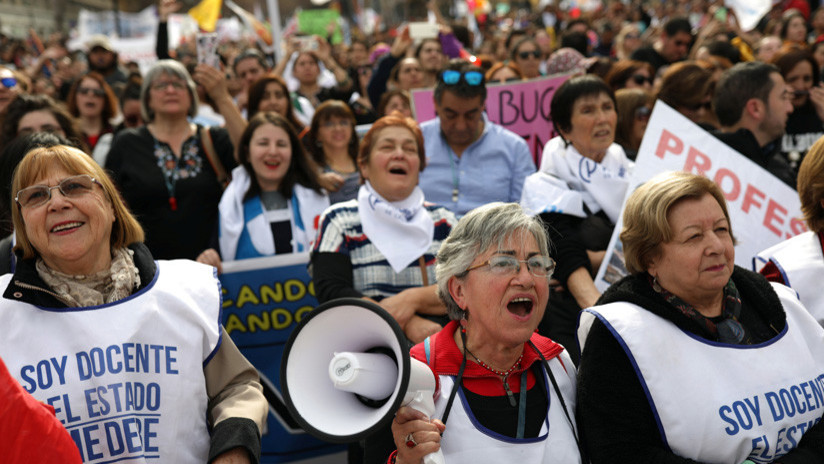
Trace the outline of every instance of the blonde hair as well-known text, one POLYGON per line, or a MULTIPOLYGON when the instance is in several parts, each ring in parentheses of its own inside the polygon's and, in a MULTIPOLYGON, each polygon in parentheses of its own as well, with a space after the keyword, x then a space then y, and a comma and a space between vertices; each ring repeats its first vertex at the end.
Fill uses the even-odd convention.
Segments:
MULTIPOLYGON (((625 207, 623 219, 623 228, 620 236, 623 246, 626 268, 632 274, 638 274, 646 271, 652 259, 659 253, 661 244, 672 240, 673 234, 667 216, 670 210, 679 202, 686 199, 699 199, 708 194, 714 197, 720 206, 729 225, 729 230, 732 237, 732 226, 723 192, 713 181, 703 176, 684 172, 665 172, 654 177, 637 188, 630 196, 625 207)), ((737 242, 733 235, 733 243, 737 242)))
POLYGON ((824 198, 824 139, 820 139, 814 143, 805 156, 799 168, 797 179, 797 189, 801 204, 801 209, 808 227, 812 232, 819 233, 824 229, 824 208, 821 203, 824 198))
MULTIPOLYGON (((89 156, 80 150, 63 145, 58 145, 53 147, 37 148, 27 153, 18 166, 13 177, 11 190, 14 195, 20 190, 31 185, 38 177, 55 169, 62 169, 71 175, 90 175, 100 184, 113 208, 115 220, 112 229, 110 240, 111 248, 116 249, 144 240, 144 232, 139 223, 128 210, 115 186, 103 169, 89 156)), ((22 250, 24 259, 32 258, 37 254, 27 234, 20 207, 12 208, 12 215, 16 236, 16 249, 22 250)))

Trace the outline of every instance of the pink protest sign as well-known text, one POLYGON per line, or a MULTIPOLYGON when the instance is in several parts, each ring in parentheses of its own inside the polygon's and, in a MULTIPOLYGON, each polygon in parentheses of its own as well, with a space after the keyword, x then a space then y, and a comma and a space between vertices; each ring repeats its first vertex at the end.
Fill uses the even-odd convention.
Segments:
MULTIPOLYGON (((500 84, 487 84, 486 112, 490 120, 522 136, 530 147, 536 166, 540 165, 540 160, 544 144, 557 134, 552 123, 550 112, 550 103, 556 89, 572 75, 564 74, 525 81, 500 84)), ((436 117, 433 98, 433 88, 412 91, 413 111, 418 122, 423 122, 436 117)))

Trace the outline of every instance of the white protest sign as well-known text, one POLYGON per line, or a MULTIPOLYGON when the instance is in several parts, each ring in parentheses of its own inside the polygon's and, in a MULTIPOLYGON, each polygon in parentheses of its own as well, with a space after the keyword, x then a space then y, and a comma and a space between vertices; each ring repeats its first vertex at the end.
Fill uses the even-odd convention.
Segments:
MULTIPOLYGON (((714 180, 720 187, 726 197, 733 233, 737 239, 735 263, 750 270, 753 257, 761 250, 806 231, 797 193, 773 175, 719 140, 664 103, 658 100, 654 108, 641 145, 624 203, 632 191, 643 182, 664 171, 684 171, 703 175, 714 180)), ((626 273, 623 263, 623 254, 618 236, 622 227, 622 218, 619 218, 604 260, 595 280, 596 287, 603 291, 626 273)))

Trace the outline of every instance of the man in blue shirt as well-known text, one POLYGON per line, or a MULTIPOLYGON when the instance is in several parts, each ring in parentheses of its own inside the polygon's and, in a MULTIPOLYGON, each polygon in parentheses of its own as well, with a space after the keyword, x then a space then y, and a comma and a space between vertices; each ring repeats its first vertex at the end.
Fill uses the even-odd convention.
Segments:
POLYGON ((420 176, 420 186, 424 192, 426 200, 443 205, 459 216, 476 207, 495 201, 519 202, 525 178, 536 170, 527 144, 520 136, 490 121, 483 112, 487 93, 482 70, 466 62, 453 60, 439 76, 434 92, 435 107, 438 117, 421 124, 428 164, 420 176))

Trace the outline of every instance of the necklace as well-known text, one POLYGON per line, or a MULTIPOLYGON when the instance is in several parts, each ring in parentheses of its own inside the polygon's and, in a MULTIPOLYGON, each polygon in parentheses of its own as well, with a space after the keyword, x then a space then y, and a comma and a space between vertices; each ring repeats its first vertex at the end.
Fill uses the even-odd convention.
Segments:
POLYGON ((523 356, 523 351, 514 364, 506 371, 500 371, 493 368, 487 364, 473 353, 465 347, 466 352, 470 354, 477 362, 480 366, 499 376, 506 378, 518 367, 519 367, 523 356))

